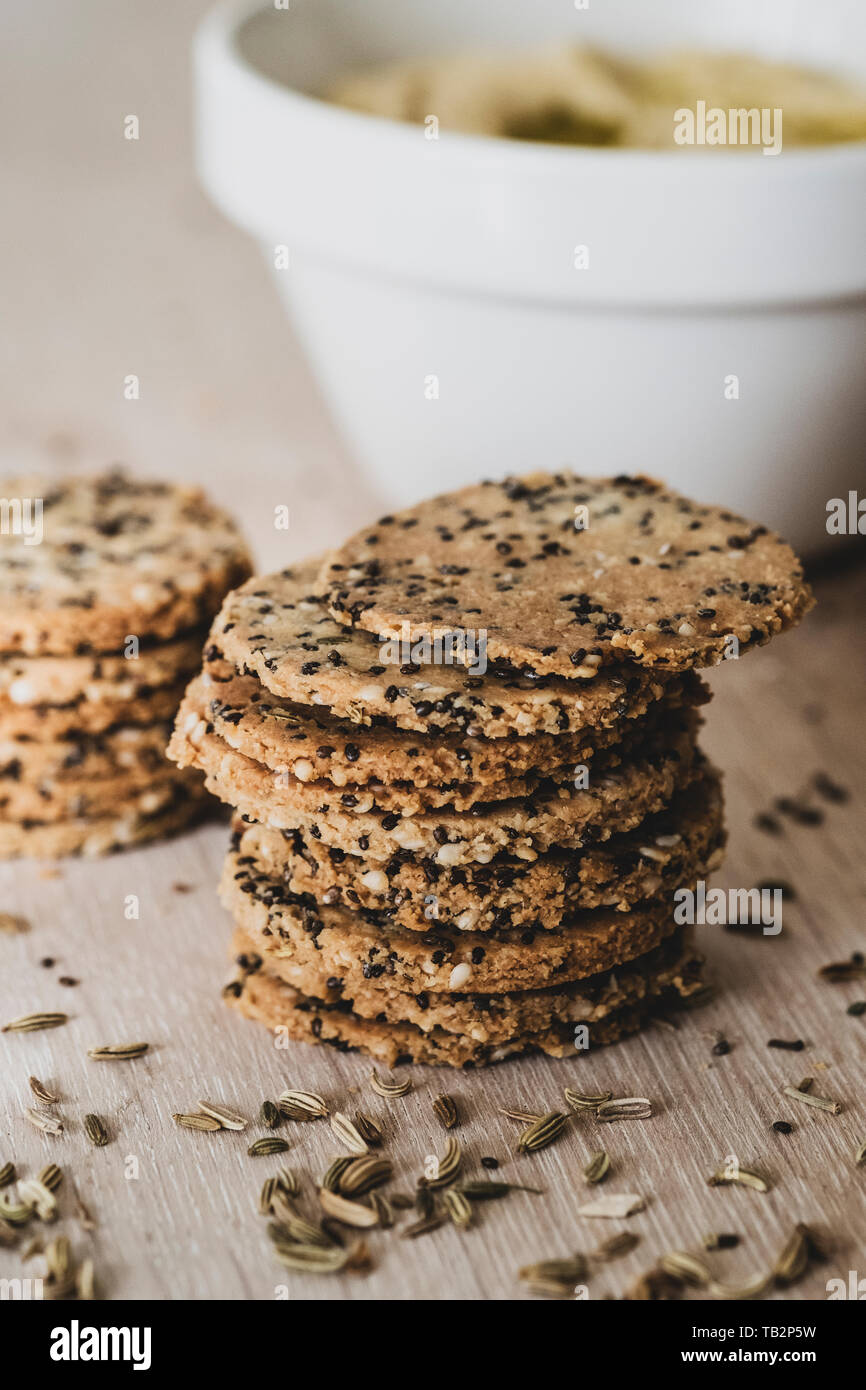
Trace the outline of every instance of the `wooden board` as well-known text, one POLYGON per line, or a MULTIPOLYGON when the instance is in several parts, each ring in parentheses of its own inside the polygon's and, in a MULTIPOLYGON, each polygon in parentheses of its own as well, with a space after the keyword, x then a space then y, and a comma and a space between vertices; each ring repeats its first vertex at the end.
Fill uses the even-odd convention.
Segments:
MULTIPOLYGON (((104 1292, 111 1297, 270 1299, 282 1287, 292 1299, 508 1299, 519 1295, 517 1267, 534 1259, 593 1249, 615 1230, 633 1229, 642 1239, 633 1255, 592 1273, 590 1295, 619 1294, 666 1249, 698 1247, 707 1230, 740 1233, 741 1247, 712 1257, 720 1276, 738 1281, 768 1264, 796 1219, 812 1223, 837 1243, 833 1259, 788 1294, 821 1297, 827 1280, 858 1268, 866 1235, 866 1168, 855 1169, 852 1152, 866 1133, 863 1087, 866 1020, 846 1015, 847 1003, 866 996, 866 983, 833 986, 815 978, 819 966, 865 946, 862 789, 866 756, 861 730, 864 576, 848 575, 823 585, 821 604, 801 630, 711 676, 717 697, 707 711, 706 748, 725 770, 732 846, 720 885, 749 887, 765 879, 787 881, 796 891, 779 936, 757 938, 706 926, 699 935, 720 989, 716 1002, 687 1014, 678 1032, 657 1028, 627 1043, 570 1061, 518 1061, 475 1074, 414 1069, 414 1091, 392 1103, 371 1093, 366 1060, 299 1045, 278 1051, 268 1032, 229 1013, 219 999, 230 925, 213 892, 228 832, 211 826, 161 846, 94 863, 66 862, 52 880, 31 863, 0 866, 0 907, 31 919, 29 935, 0 937, 0 1018, 55 1008, 72 1014, 68 1026, 48 1033, 0 1035, 0 1161, 11 1155, 27 1173, 53 1158, 69 1172, 98 1223, 89 1235, 67 1220, 77 1251, 93 1251, 104 1292), (284 1159, 247 1157, 249 1139, 262 1132, 202 1134, 178 1130, 170 1117, 206 1097, 224 1100, 254 1121, 261 1101, 290 1085, 320 1091, 336 1109, 364 1108, 383 1124, 401 1189, 410 1191, 427 1155, 444 1145, 430 1100, 442 1088, 455 1096, 464 1119, 458 1134, 473 1174, 483 1154, 499 1158, 502 1178, 544 1186, 545 1196, 518 1194, 481 1210, 477 1229, 445 1229, 412 1242, 378 1231, 368 1240, 376 1266, 369 1275, 319 1278, 287 1275, 273 1261, 256 1201, 262 1179, 284 1161, 301 1173, 313 1212, 315 1182, 339 1147, 325 1122, 281 1128, 292 1147, 284 1159), (556 1145, 535 1156, 513 1154, 518 1125, 497 1113, 498 1106, 559 1107, 564 1084, 651 1097, 653 1119, 606 1126, 578 1118, 556 1145), (778 838, 755 830, 752 818, 779 796, 796 796, 822 770, 852 791, 846 804, 822 803, 823 825, 786 827, 778 838), (601 1146, 610 1152, 613 1170, 603 1190, 641 1193, 647 1209, 624 1222, 579 1218, 575 1208, 591 1194, 580 1175, 588 1154, 601 1146), (30 1073, 60 1090, 66 1132, 44 1137, 24 1120, 30 1073), (769 1175, 772 1192, 707 1187, 706 1177, 729 1154, 769 1175), (837 1117, 785 1100, 780 1088, 808 1073, 846 1108, 837 1117), (151 1054, 138 1062, 98 1064, 84 1055, 94 1043, 150 1040, 151 1054), (87 1110, 103 1115, 114 1138, 109 1147, 93 1150, 80 1127, 87 1110), (770 1037, 806 1039, 801 1055, 767 1049, 770 1037), (714 1029, 730 1039, 730 1055, 713 1057, 714 1029), (124 916, 129 894, 140 900, 139 921, 124 916), (780 1117, 797 1126, 790 1136, 771 1132, 780 1117), (81 981, 74 989, 57 984, 62 973, 81 981)), ((22 1272, 14 1252, 0 1252, 2 1275, 22 1272)))

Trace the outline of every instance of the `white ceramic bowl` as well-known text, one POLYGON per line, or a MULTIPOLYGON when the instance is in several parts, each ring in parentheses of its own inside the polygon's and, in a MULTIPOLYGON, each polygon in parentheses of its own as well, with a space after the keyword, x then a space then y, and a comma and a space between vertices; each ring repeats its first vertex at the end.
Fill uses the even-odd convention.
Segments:
POLYGON ((584 39, 629 51, 686 46, 748 50, 866 75, 866 8, 841 0, 728 0, 725 6, 696 5, 693 0, 617 0, 584 10, 557 0, 293 0, 288 10, 233 4, 216 9, 199 31, 195 51, 198 157, 201 179, 221 208, 259 241, 343 434, 390 502, 405 502, 479 477, 565 465, 584 473, 650 472, 700 499, 721 501, 775 525, 799 547, 815 551, 825 539, 826 500, 863 486, 866 455, 866 145, 784 151, 776 157, 715 151, 679 153, 565 148, 444 133, 431 142, 418 127, 341 110, 313 95, 346 71, 391 58, 461 49, 584 39), (576 246, 589 248, 589 269, 575 269, 576 246))

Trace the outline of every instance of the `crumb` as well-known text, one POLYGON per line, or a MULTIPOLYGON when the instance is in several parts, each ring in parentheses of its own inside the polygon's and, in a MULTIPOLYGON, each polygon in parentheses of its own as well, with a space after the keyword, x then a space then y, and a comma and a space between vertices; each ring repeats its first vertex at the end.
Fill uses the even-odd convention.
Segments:
POLYGON ((25 918, 4 912, 0 912, 0 933, 13 934, 21 934, 30 931, 30 924, 25 918))

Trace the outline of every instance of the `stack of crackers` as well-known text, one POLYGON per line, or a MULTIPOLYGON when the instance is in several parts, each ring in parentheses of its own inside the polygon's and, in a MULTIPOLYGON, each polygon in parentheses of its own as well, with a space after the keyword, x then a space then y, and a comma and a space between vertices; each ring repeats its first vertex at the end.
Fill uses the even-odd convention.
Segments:
POLYGON ((688 926, 675 918, 674 893, 697 884, 720 860, 725 838, 719 774, 697 748, 700 710, 710 694, 694 669, 731 659, 797 621, 812 603, 795 555, 774 535, 724 511, 690 502, 648 479, 539 474, 505 483, 474 486, 383 519, 329 556, 246 584, 228 597, 211 631, 202 671, 187 691, 169 752, 180 764, 204 769, 208 787, 237 811, 220 893, 236 924, 233 947, 240 971, 226 995, 242 1012, 294 1037, 365 1051, 383 1061, 475 1066, 533 1050, 558 1057, 617 1039, 701 988, 701 963, 688 926))
POLYGON ((164 754, 184 685, 199 666, 204 635, 225 594, 251 573, 247 552, 232 522, 197 489, 133 480, 117 470, 97 477, 60 480, 19 476, 0 486, 0 857, 98 854, 154 838, 184 826, 207 802, 200 778, 176 768, 164 754))

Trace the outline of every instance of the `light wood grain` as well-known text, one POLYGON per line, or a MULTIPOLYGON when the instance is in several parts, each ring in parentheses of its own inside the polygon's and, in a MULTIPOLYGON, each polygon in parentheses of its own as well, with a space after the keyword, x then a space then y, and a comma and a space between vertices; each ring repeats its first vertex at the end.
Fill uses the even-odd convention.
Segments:
MULTIPOLYGON (((707 926, 698 933, 720 990, 717 1001, 686 1016, 678 1033, 660 1029, 573 1062, 524 1061, 473 1074, 414 1068, 415 1089, 406 1099, 388 1103, 370 1092, 366 1060, 299 1045, 280 1052, 267 1032, 230 1014, 220 1000, 229 923, 213 892, 227 836, 222 826, 205 828, 166 845, 94 863, 67 862, 53 881, 29 864, 0 866, 0 905, 32 919, 30 935, 0 938, 0 1017, 37 1009, 69 1009, 71 1023, 52 1033, 0 1036, 0 1152, 31 1171, 52 1157, 70 1172, 99 1223, 92 1236, 76 1235, 77 1248, 93 1250, 106 1293, 114 1297, 270 1299, 282 1284, 292 1298, 399 1299, 505 1299, 517 1296, 516 1268, 535 1258, 594 1248, 605 1236, 625 1227, 642 1236, 635 1253, 591 1277, 591 1294, 618 1294, 665 1249, 695 1247, 708 1230, 739 1232, 741 1248, 713 1257, 724 1278, 748 1276, 771 1261, 795 1219, 814 1223, 837 1243, 833 1259, 787 1295, 821 1297, 826 1280, 862 1265, 866 1218, 866 1170, 853 1167, 853 1151, 866 1132, 863 1086, 866 1022, 844 1012, 866 987, 819 982, 817 968, 864 946, 862 614, 866 575, 825 584, 821 604, 801 630, 711 676, 718 695, 707 711, 706 747, 726 771, 732 847, 719 883, 738 887, 781 877, 797 889, 779 937, 752 938, 707 926), (471 1172, 485 1153, 502 1160, 501 1176, 546 1187, 545 1197, 516 1194, 481 1211, 478 1227, 464 1234, 448 1228, 412 1243, 378 1231, 369 1239, 377 1267, 367 1277, 309 1278, 283 1274, 273 1261, 255 1199, 262 1180, 280 1161, 246 1156, 250 1135, 192 1133, 175 1129, 170 1116, 206 1097, 222 1099, 254 1120, 260 1100, 290 1085, 320 1090, 337 1109, 361 1106, 383 1123, 403 1191, 445 1140, 429 1105, 440 1088, 455 1095, 465 1118, 459 1133, 471 1172), (564 1084, 650 1096, 657 1112, 651 1120, 599 1127, 592 1119, 577 1119, 557 1145, 533 1157, 513 1154, 518 1125, 497 1114, 498 1105, 559 1106, 564 1084), (849 803, 828 806, 822 827, 791 826, 777 839, 754 830, 751 817, 777 796, 795 794, 821 769, 852 789, 849 803), (604 1191, 634 1191, 647 1197, 647 1209, 626 1221, 592 1221, 575 1214, 588 1194, 579 1175, 589 1152, 605 1146, 614 1166, 604 1191), (23 1118, 31 1072, 60 1089, 68 1129, 57 1139, 39 1135, 23 1118), (773 1177, 771 1193, 705 1186, 707 1175, 729 1153, 773 1177), (846 1108, 837 1118, 783 1099, 780 1088, 808 1073, 846 1108), (138 1062, 97 1064, 84 1057, 89 1045, 143 1038, 152 1042, 152 1055, 138 1062), (91 1150, 80 1126, 87 1109, 103 1115, 115 1137, 108 1148, 91 1150), (808 1040, 801 1055, 768 1050, 765 1044, 771 1036, 808 1040), (734 1048, 726 1058, 711 1056, 715 1028, 724 1032, 734 1048), (124 920, 124 899, 139 896, 141 920, 124 920), (774 1119, 789 1118, 797 1128, 787 1137, 769 1129, 774 1119), (56 984, 61 972, 81 979, 74 990, 56 984), (138 1179, 124 1176, 130 1155, 138 1161, 138 1179), (172 891, 177 881, 194 885, 189 895, 172 891), (37 964, 46 955, 58 961, 50 971, 37 964)), ((308 1195, 339 1146, 322 1123, 283 1127, 292 1147, 285 1160, 303 1174, 308 1195)), ((15 1253, 2 1253, 2 1273, 19 1272, 15 1253)))
MULTIPOLYGON (((32 864, 0 865, 0 908, 31 919, 27 937, 0 936, 0 1022, 32 1009, 66 1008, 72 1021, 54 1033, 0 1036, 0 1163, 13 1154, 25 1173, 53 1158, 64 1166, 98 1221, 92 1234, 64 1219, 80 1255, 92 1251, 108 1297, 271 1299, 280 1285, 295 1299, 507 1299, 520 1295, 514 1271, 532 1258, 591 1249, 614 1230, 630 1228, 642 1236, 635 1254, 592 1275, 591 1295, 618 1294, 665 1249, 696 1246, 707 1229, 739 1232, 742 1246, 712 1259, 722 1277, 738 1279, 766 1266, 797 1219, 812 1222, 836 1239, 834 1258, 787 1295, 823 1297, 826 1279, 864 1266, 866 1170, 853 1168, 853 1148, 866 1134, 866 1021, 845 1016, 846 1005, 866 989, 818 982, 818 966, 864 946, 863 574, 825 584, 821 605, 799 631, 711 677, 718 696, 707 712, 706 747, 725 769, 732 846, 719 883, 742 887, 779 876, 798 889, 779 938, 752 939, 707 927, 699 935, 721 989, 717 1002, 689 1015, 678 1033, 659 1030, 574 1062, 518 1062, 473 1075, 417 1070, 414 1093, 391 1105, 369 1092, 365 1060, 304 1047, 279 1052, 265 1031, 228 1013, 220 999, 230 925, 214 894, 228 831, 214 825, 161 846, 95 863, 67 862, 53 881, 32 864), (544 1198, 518 1194, 481 1212, 477 1230, 443 1230, 414 1243, 373 1233, 374 1272, 365 1277, 300 1279, 273 1263, 256 1201, 261 1182, 278 1161, 247 1158, 248 1135, 180 1132, 170 1116, 210 1095, 255 1116, 260 1100, 291 1084, 318 1089, 343 1110, 360 1103, 381 1121, 404 1189, 444 1137, 430 1110, 431 1096, 446 1088, 460 1101, 468 1170, 486 1153, 502 1160, 502 1176, 546 1186, 544 1198), (499 1104, 557 1107, 565 1083, 651 1096, 654 1119, 602 1128, 577 1120, 557 1146, 529 1158, 512 1153, 518 1126, 497 1114, 499 1104), (754 830, 752 816, 778 795, 794 794, 821 768, 852 789, 847 805, 829 806, 821 828, 794 827, 776 840, 754 830), (623 1223, 578 1219, 583 1161, 603 1144, 614 1161, 605 1191, 636 1191, 648 1198, 646 1210, 623 1223), (39 1135, 23 1118, 31 1072, 60 1089, 67 1130, 58 1139, 39 1135), (706 1187, 705 1178, 727 1153, 766 1169, 775 1181, 770 1194, 706 1187), (835 1118, 786 1103, 779 1088, 809 1071, 846 1109, 835 1118), (96 1064, 84 1056, 92 1044, 141 1038, 153 1044, 141 1062, 96 1064), (114 1137, 107 1149, 89 1147, 80 1120, 90 1109, 103 1115, 114 1137), (809 1040, 802 1055, 767 1050, 771 1035, 809 1040), (712 1058, 713 1029, 723 1030, 734 1047, 729 1057, 712 1058), (124 900, 140 897, 140 921, 124 920, 124 900), (798 1126, 787 1138, 769 1130, 779 1116, 798 1126), (56 983, 63 972, 81 979, 71 990, 56 983)), ((5 470, 35 463, 63 470, 123 459, 139 470, 203 480, 240 514, 264 570, 336 541, 376 513, 377 501, 351 470, 251 246, 206 205, 192 178, 187 125, 187 44, 204 0, 144 6, 125 0, 45 1, 39 6, 8 3, 15 43, 5 46, 0 90, 16 137, 2 152, 6 241, 2 263, 5 332, 0 363, 0 459, 5 470), (119 134, 127 111, 142 116, 142 141, 126 145, 119 134), (122 378, 130 370, 142 374, 142 400, 123 402, 122 378), (273 530, 273 507, 283 501, 293 508, 289 533, 273 530)), ((284 1129, 309 1192, 338 1146, 320 1123, 284 1129)), ((0 1278, 23 1272, 15 1252, 0 1251, 0 1278)))

